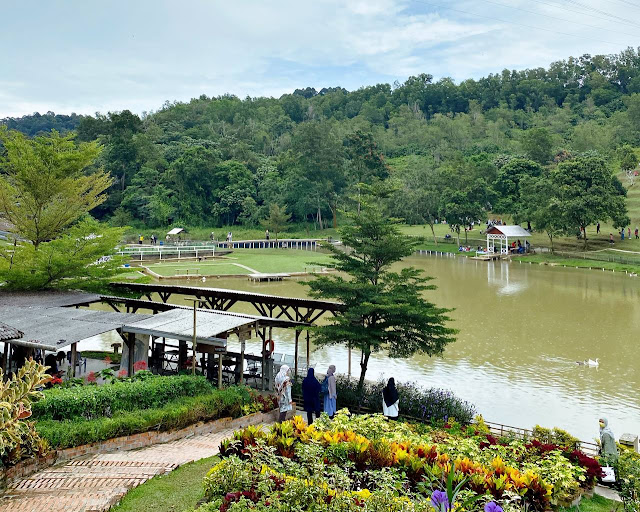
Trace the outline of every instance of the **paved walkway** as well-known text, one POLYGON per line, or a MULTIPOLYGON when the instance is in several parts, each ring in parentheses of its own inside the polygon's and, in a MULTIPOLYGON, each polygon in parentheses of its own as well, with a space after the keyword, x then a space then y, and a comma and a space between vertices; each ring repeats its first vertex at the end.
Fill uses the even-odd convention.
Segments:
POLYGON ((99 512, 106 511, 118 502, 128 491, 155 476, 167 473, 186 463, 218 454, 220 442, 232 434, 233 428, 219 432, 194 436, 133 451, 94 455, 76 459, 60 465, 51 467, 14 483, 0 499, 0 512, 18 511, 23 512, 49 512, 53 511, 76 512, 99 512))

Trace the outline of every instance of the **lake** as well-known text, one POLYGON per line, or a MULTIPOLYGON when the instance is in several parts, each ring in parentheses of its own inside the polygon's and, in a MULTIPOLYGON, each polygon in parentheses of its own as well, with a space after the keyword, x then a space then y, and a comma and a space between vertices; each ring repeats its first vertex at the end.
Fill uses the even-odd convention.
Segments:
MULTIPOLYGON (((598 435, 598 417, 605 414, 617 436, 625 432, 640 433, 640 366, 638 359, 640 324, 640 279, 617 273, 516 263, 476 261, 462 257, 415 255, 405 261, 434 277, 437 290, 428 292, 426 297, 440 306, 454 309, 452 326, 460 330, 456 342, 448 346, 442 359, 419 356, 406 360, 392 360, 381 354, 372 355, 367 374, 368 379, 394 377, 399 381, 415 381, 422 385, 447 388, 474 404, 486 420, 527 428, 536 425, 564 428, 584 440, 591 440, 598 435), (580 366, 575 363, 589 358, 601 360, 598 368, 580 366)), ((218 278, 203 283, 198 280, 179 281, 184 284, 245 290, 296 297, 306 297, 306 288, 296 279, 275 283, 252 283, 243 278, 218 278)), ((335 364, 339 373, 346 373, 348 367, 346 347, 312 348, 311 362, 323 373, 329 364, 335 364)), ((275 351, 294 354, 294 333, 274 329, 275 351)), ((93 345, 109 348, 114 338, 110 335, 94 341, 93 345)), ((260 343, 252 339, 247 345, 247 352, 260 353, 260 343)), ((251 305, 236 306, 231 310, 257 314, 251 305)), ((354 352, 352 366, 354 376, 359 374, 359 355, 354 352)), ((186 304, 179 296, 172 296, 172 302, 186 304)), ((301 356, 305 349, 302 336, 301 356)))

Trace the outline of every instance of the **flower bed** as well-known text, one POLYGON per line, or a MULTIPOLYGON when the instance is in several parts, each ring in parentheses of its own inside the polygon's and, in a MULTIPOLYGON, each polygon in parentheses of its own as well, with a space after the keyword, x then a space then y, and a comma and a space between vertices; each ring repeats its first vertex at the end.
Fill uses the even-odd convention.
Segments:
POLYGON ((263 431, 253 426, 235 433, 233 440, 221 443, 223 461, 212 469, 205 480, 205 503, 199 511, 235 512, 249 510, 281 510, 348 511, 363 510, 451 512, 459 510, 492 512, 530 510, 544 511, 552 505, 570 501, 592 485, 600 469, 596 461, 573 449, 539 442, 492 438, 481 423, 466 428, 451 419, 443 428, 433 428, 420 424, 390 422, 380 415, 349 416, 348 411, 340 411, 332 422, 325 415, 309 427, 298 417, 263 431))

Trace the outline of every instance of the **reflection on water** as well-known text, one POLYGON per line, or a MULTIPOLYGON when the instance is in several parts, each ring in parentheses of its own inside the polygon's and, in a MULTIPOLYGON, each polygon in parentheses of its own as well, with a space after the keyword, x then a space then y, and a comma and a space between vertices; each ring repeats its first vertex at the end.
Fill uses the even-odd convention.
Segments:
MULTIPOLYGON (((477 261, 464 258, 413 256, 407 261, 436 278, 437 290, 428 292, 429 299, 442 306, 456 309, 450 314, 459 333, 457 342, 448 347, 443 358, 415 357, 409 360, 390 360, 382 354, 373 355, 368 368, 368 379, 394 376, 401 381, 416 381, 423 385, 448 388, 475 405, 488 420, 530 428, 537 423, 548 427, 561 426, 587 441, 597 435, 599 415, 607 415, 615 433, 640 432, 640 399, 638 395, 640 372, 637 354, 640 328, 640 280, 624 275, 569 268, 552 268, 529 264, 477 261), (600 368, 581 367, 575 363, 590 358, 600 358, 600 368)), ((229 288, 297 297, 304 297, 307 289, 295 280, 276 283, 251 283, 244 279, 222 278, 188 282, 193 285, 229 288)), ((336 364, 339 373, 347 373, 347 350, 342 347, 312 348, 312 362, 322 371, 330 364, 336 364)), ((276 329, 274 333, 277 352, 293 353, 294 333, 276 329)), ((252 305, 239 305, 231 310, 257 314, 252 305)), ((112 338, 95 339, 96 346, 111 347, 112 338)), ((248 351, 260 352, 260 344, 254 340, 248 344, 248 351)), ((352 367, 354 375, 359 372, 359 359, 354 352, 352 367)), ((184 298, 173 296, 172 303, 185 304, 184 298)), ((305 350, 303 341, 300 348, 302 356, 305 350)))

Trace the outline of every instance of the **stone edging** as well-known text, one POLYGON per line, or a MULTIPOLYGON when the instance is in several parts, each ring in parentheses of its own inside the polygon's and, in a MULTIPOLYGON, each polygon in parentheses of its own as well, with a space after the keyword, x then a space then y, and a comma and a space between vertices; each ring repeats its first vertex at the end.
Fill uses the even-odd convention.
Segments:
POLYGON ((268 413, 256 413, 234 419, 227 417, 205 423, 200 422, 178 430, 162 431, 151 431, 107 440, 51 452, 44 456, 34 459, 27 459, 7 469, 0 469, 0 492, 4 491, 8 485, 20 478, 27 477, 56 463, 65 461, 81 456, 132 450, 173 441, 196 435, 206 434, 221 431, 227 429, 239 429, 251 425, 274 422, 278 419, 279 412, 277 409, 268 413))

